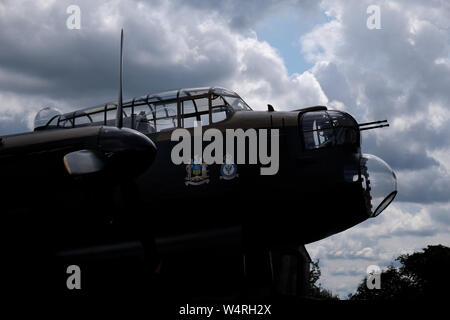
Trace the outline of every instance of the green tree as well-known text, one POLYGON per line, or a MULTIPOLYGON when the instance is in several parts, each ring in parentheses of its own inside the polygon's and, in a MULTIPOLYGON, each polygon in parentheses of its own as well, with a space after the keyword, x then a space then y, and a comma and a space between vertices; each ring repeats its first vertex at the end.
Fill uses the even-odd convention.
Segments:
POLYGON ((333 294, 330 290, 323 288, 321 284, 318 281, 321 275, 321 271, 319 265, 319 260, 311 262, 311 266, 309 274, 309 279, 308 283, 309 287, 309 297, 316 299, 325 300, 339 300, 339 296, 333 294))
POLYGON ((348 297, 352 300, 389 300, 400 299, 404 300, 409 299, 440 299, 449 298, 447 293, 450 288, 450 277, 447 275, 450 270, 450 248, 442 245, 429 246, 422 251, 411 254, 400 255, 396 260, 402 265, 397 268, 391 265, 381 273, 381 289, 375 289, 369 290, 366 284, 367 278, 366 276, 359 285, 355 293, 348 297))

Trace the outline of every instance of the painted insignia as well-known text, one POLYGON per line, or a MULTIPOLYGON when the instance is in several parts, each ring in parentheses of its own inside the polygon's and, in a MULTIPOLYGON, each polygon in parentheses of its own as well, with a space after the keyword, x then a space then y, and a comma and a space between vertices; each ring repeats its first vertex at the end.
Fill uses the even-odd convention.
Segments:
POLYGON ((204 163, 195 163, 193 160, 192 163, 187 165, 186 168, 187 175, 185 179, 185 184, 188 185, 200 185, 205 183, 209 183, 209 179, 207 167, 207 164, 203 162, 204 163))
POLYGON ((237 165, 231 162, 233 161, 227 156, 225 161, 226 162, 221 165, 220 172, 221 174, 220 179, 229 180, 231 180, 240 175, 237 172, 237 165))

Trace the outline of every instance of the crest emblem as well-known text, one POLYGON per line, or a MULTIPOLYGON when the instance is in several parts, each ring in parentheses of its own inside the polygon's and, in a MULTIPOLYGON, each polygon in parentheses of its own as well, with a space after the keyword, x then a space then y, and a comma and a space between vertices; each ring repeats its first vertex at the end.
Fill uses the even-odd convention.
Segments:
POLYGON ((185 178, 185 182, 186 186, 189 185, 200 185, 205 183, 209 183, 208 168, 207 170, 208 165, 205 163, 197 163, 196 161, 192 161, 191 164, 186 165, 186 172, 187 174, 185 178))
POLYGON ((220 169, 220 173, 221 173, 220 179, 229 180, 231 180, 239 176, 237 172, 237 165, 233 163, 229 156, 227 154, 226 158, 225 163, 222 164, 220 169))

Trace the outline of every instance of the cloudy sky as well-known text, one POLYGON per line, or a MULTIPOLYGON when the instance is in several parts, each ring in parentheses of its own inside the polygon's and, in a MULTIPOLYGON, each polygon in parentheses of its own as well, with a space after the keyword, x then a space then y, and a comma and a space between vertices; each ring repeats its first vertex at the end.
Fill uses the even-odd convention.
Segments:
POLYGON ((369 265, 387 266, 395 256, 438 243, 450 245, 450 134, 450 20, 450 2, 443 0, 391 0, 345 1, 283 0, 99 1, 64 1, 40 0, 34 1, 0 0, 0 135, 30 130, 35 113, 44 106, 54 106, 64 111, 116 100, 118 83, 117 65, 120 28, 125 28, 125 98, 173 88, 218 85, 235 90, 255 109, 265 109, 268 102, 280 110, 322 104, 352 113, 358 121, 389 119, 390 128, 363 133, 363 151, 378 155, 387 161, 397 173, 399 194, 395 202, 380 216, 342 233, 307 246, 312 258, 320 259, 323 285, 343 297, 354 291, 369 265), (67 29, 66 22, 69 16, 66 10, 72 3, 81 9, 81 29, 67 29), (369 29, 367 8, 371 5, 379 5, 381 29, 369 29))

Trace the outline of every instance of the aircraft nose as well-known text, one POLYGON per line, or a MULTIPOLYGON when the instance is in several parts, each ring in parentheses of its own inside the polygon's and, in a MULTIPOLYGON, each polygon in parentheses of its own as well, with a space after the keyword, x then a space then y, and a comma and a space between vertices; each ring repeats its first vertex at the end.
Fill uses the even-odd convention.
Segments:
POLYGON ((361 158, 361 176, 367 210, 370 217, 376 217, 393 201, 397 193, 397 181, 395 173, 387 163, 378 157, 370 154, 363 154, 361 158))
POLYGON ((152 164, 157 152, 157 148, 153 141, 142 133, 138 131, 127 128, 103 127, 99 136, 99 147, 105 154, 109 154, 111 159, 111 165, 115 167, 121 171, 125 171, 135 173, 146 169, 152 164))

